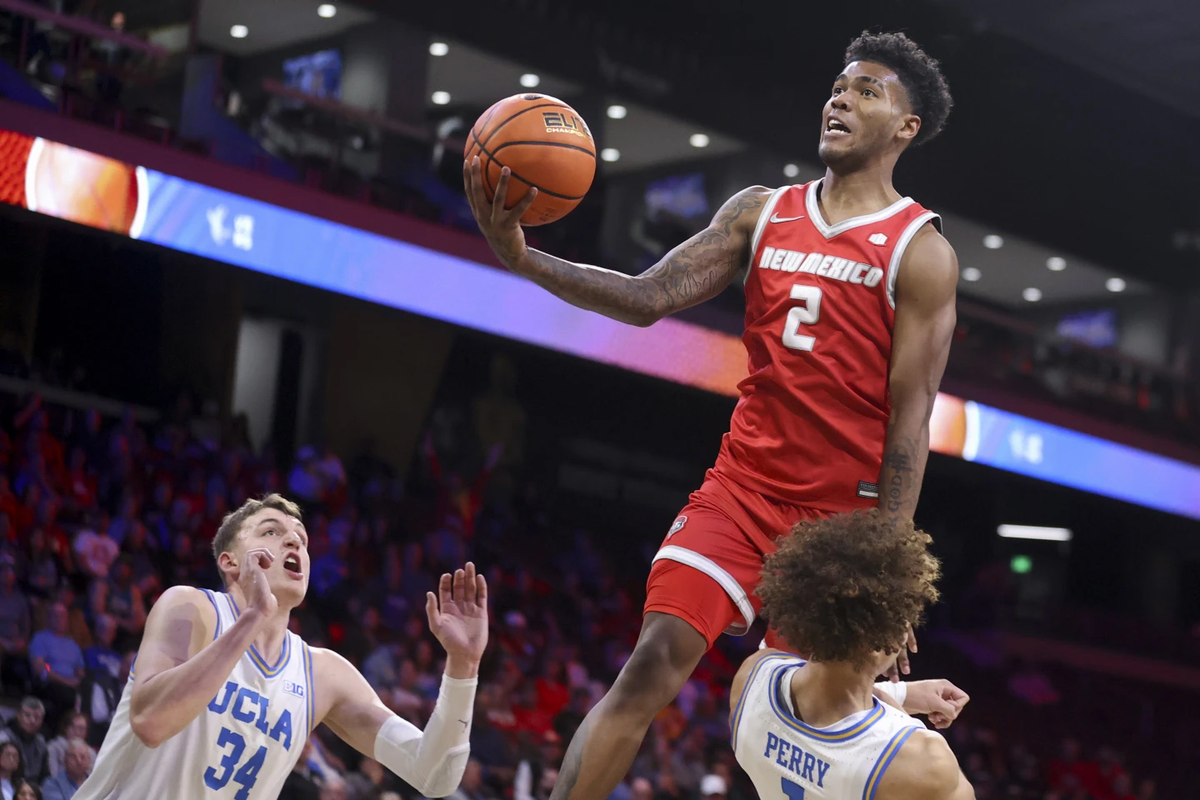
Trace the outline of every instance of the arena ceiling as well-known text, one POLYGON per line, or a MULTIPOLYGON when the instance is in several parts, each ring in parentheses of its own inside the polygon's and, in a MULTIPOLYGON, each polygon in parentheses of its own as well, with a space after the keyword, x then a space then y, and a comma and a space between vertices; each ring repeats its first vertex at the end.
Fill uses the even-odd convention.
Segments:
POLYGON ((865 0, 852 4, 758 4, 752 17, 742 5, 682 0, 608 0, 604 3, 563 3, 552 0, 461 0, 451 4, 361 0, 357 3, 574 82, 602 88, 676 117, 702 123, 725 135, 785 153, 807 149, 814 118, 823 103, 847 42, 865 27, 905 30, 942 61, 956 96, 956 109, 942 138, 908 155, 897 173, 898 186, 927 205, 975 219, 1165 287, 1175 294, 1200 287, 1200 109, 1187 92, 1200 92, 1187 43, 1199 11, 1172 0, 1069 0, 1051 4, 1029 0, 865 0), (1142 68, 1126 71, 1126 62, 1144 56, 1142 68))

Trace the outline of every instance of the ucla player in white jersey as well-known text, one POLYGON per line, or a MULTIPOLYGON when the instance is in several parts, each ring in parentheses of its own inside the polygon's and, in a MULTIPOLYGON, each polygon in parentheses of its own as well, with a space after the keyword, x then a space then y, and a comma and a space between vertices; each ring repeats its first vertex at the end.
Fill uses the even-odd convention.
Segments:
POLYGON ((355 667, 333 651, 310 647, 288 629, 290 611, 304 600, 309 578, 308 540, 297 505, 275 494, 248 502, 225 518, 214 540, 214 553, 227 587, 224 594, 179 585, 165 592, 150 612, 135 664, 92 773, 75 796, 75 800, 159 799, 174 800, 264 800, 276 798, 312 730, 322 722, 362 754, 373 757, 427 797, 443 797, 456 790, 469 756, 469 739, 478 667, 488 637, 486 582, 471 565, 441 578, 437 595, 427 594, 429 626, 447 652, 445 671, 434 713, 423 732, 390 712, 355 667))
POLYGON ((780 650, 763 649, 745 661, 734 680, 731 696, 733 747, 739 763, 753 781, 761 800, 972 800, 974 793, 944 738, 908 714, 927 714, 936 727, 948 727, 969 700, 966 694, 945 680, 874 684, 875 679, 892 665, 927 604, 937 599, 938 561, 926 551, 930 538, 907 521, 893 522, 873 510, 799 524, 766 561, 759 593, 773 628, 799 650, 811 654, 807 661, 780 650))

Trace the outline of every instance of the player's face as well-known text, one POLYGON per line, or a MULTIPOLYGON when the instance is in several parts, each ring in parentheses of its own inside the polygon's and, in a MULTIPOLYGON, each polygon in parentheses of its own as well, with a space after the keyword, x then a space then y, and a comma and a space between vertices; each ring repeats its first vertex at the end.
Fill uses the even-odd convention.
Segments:
POLYGON ((275 509, 263 509, 247 519, 243 527, 238 550, 239 561, 249 549, 267 549, 274 555, 274 559, 267 571, 268 580, 273 592, 283 605, 299 604, 306 592, 310 573, 310 559, 308 551, 308 534, 300 521, 275 509))
POLYGON ((819 154, 823 162, 829 167, 844 166, 851 168, 867 161, 873 156, 914 136, 919 127, 919 119, 910 112, 905 91, 894 72, 878 64, 860 61, 850 63, 835 80, 822 115, 819 154))

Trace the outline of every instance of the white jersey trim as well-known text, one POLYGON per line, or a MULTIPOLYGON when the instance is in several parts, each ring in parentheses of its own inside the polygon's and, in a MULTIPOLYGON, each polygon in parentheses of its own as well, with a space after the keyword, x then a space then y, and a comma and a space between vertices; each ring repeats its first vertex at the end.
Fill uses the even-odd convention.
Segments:
POLYGON ((738 608, 744 619, 744 626, 733 624, 724 632, 732 635, 744 635, 755 622, 755 612, 745 592, 734 578, 725 570, 710 559, 694 551, 679 546, 669 545, 660 549, 655 556, 652 563, 661 560, 670 560, 690 566, 704 573, 718 582, 738 608))
POLYGON ((904 229, 894 248, 888 267, 886 282, 886 293, 889 304, 894 311, 896 306, 895 293, 898 273, 904 253, 917 232, 927 223, 941 218, 935 212, 926 212, 915 219, 904 229))
POLYGON ((874 223, 880 222, 894 215, 915 202, 911 197, 904 197, 887 207, 872 214, 853 217, 842 221, 834 225, 828 225, 821 213, 818 200, 819 190, 824 178, 820 178, 809 185, 806 195, 806 206, 813 224, 826 240, 852 229, 874 223))
POLYGON ((868 776, 862 795, 863 800, 874 800, 875 794, 884 774, 907 739, 917 730, 924 727, 916 724, 897 731, 892 737, 884 748, 868 776))
POLYGON ((762 235, 777 202, 784 192, 791 188, 791 186, 783 186, 774 190, 769 197, 761 212, 752 235, 751 247, 748 264, 743 279, 744 284, 753 270, 758 248, 762 235))
POLYGON ((755 688, 756 682, 764 666, 770 662, 777 662, 781 659, 787 661, 794 662, 796 658, 782 654, 772 654, 763 657, 756 663, 754 668, 744 684, 741 696, 736 704, 732 715, 731 730, 731 737, 732 749, 737 752, 738 735, 742 720, 742 713, 752 689, 755 688))

